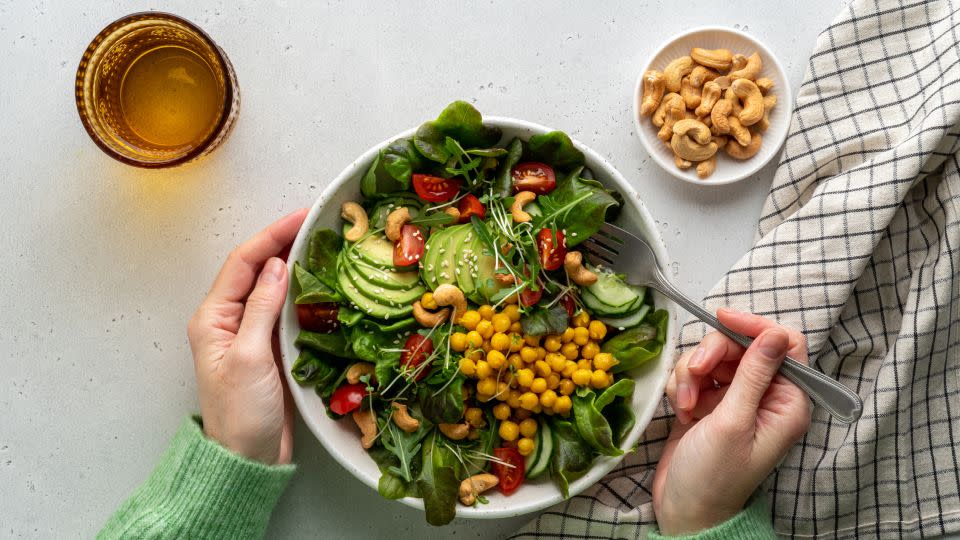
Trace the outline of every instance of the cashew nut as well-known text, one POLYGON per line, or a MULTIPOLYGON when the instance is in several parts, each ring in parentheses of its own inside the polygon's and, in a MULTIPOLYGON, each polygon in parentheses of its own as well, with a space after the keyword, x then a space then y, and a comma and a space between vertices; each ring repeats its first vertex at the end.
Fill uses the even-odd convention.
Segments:
POLYGON ((765 132, 769 127, 769 113, 775 106, 777 102, 777 97, 774 95, 766 95, 763 100, 764 108, 764 113, 762 119, 754 126, 761 132, 765 132))
POLYGON ((467 437, 470 427, 470 425, 466 423, 458 424, 452 424, 442 423, 437 426, 443 435, 453 440, 461 440, 467 437))
POLYGON ((761 71, 762 69, 762 61, 760 56, 758 53, 754 52, 747 60, 746 64, 741 68, 727 74, 732 79, 746 79, 755 80, 761 71))
POLYGON ((712 142, 710 129, 704 124, 696 120, 684 120, 675 124, 671 141, 671 147, 675 154, 686 160, 698 162, 706 160, 715 154, 718 148, 716 144, 712 142))
POLYGON ((733 55, 731 61, 730 71, 736 71, 742 69, 747 63, 747 58, 744 54, 737 53, 733 55))
POLYGON ((712 50, 700 48, 692 48, 690 56, 693 60, 702 65, 708 67, 723 71, 729 69, 732 59, 732 52, 726 49, 714 49, 712 50))
POLYGON ((512 274, 506 273, 507 274, 501 273, 495 273, 494 278, 498 283, 505 285, 510 285, 516 283, 516 278, 512 274))
POLYGON ((774 86, 775 83, 770 78, 764 77, 756 79, 755 83, 763 95, 767 95, 774 86))
POLYGON ((411 416, 410 415, 406 404, 394 402, 393 403, 394 412, 392 414, 392 419, 399 428, 408 433, 412 433, 418 430, 420 426, 419 420, 411 416))
POLYGON ((467 478, 462 481, 459 488, 458 494, 460 502, 467 506, 473 505, 476 501, 476 496, 498 485, 499 480, 496 475, 488 473, 482 473, 467 478))
POLYGON ((742 110, 742 106, 739 99, 731 88, 727 88, 724 93, 724 99, 731 102, 732 110, 731 114, 738 117, 742 110))
POLYGON ((731 84, 731 89, 736 96, 742 100, 743 107, 739 114, 739 118, 742 125, 747 126, 753 125, 760 121, 763 116, 764 108, 763 96, 757 86, 753 81, 746 79, 737 79, 731 84))
POLYGON ((715 135, 712 137, 712 141, 717 144, 718 148, 724 148, 728 141, 728 137, 724 135, 715 135))
POLYGON ((750 144, 752 135, 751 135, 750 130, 743 126, 737 116, 729 116, 728 121, 730 128, 729 133, 740 145, 745 146, 750 144))
POLYGON ((718 73, 708 68, 701 65, 698 65, 693 69, 689 75, 690 82, 697 88, 701 88, 705 83, 716 79, 719 75, 718 73))
POLYGON ((411 216, 407 207, 401 207, 389 213, 386 220, 385 231, 386 236, 391 242, 395 242, 400 239, 402 227, 411 220, 411 216))
POLYGON ((692 84, 689 76, 682 78, 681 85, 681 89, 680 93, 688 109, 695 109, 700 104, 701 98, 701 93, 699 88, 692 84))
POLYGON ((650 121, 657 127, 660 127, 664 125, 667 110, 671 108, 676 100, 683 100, 678 93, 667 93, 662 99, 659 106, 653 114, 650 121))
POLYGON ((515 195, 513 204, 511 205, 510 210, 514 223, 522 223, 531 221, 532 217, 529 213, 523 211, 523 207, 527 204, 536 199, 536 193, 529 191, 521 191, 515 195))
POLYGON ((705 117, 709 115, 719 99, 720 99, 722 91, 718 84, 713 81, 709 81, 703 85, 700 103, 695 112, 698 117, 705 117))
POLYGON ((699 163, 696 168, 696 171, 699 178, 704 179, 708 178, 715 171, 717 163, 717 157, 716 153, 706 160, 699 163))
POLYGON ((361 440, 361 444, 364 449, 368 449, 372 447, 377 437, 377 427, 374 415, 372 409, 357 409, 352 414, 353 419, 361 431, 362 435, 361 440))
POLYGON ((673 133, 672 128, 675 123, 686 118, 686 108, 683 99, 678 94, 678 98, 673 100, 666 112, 663 124, 657 135, 659 139, 665 142, 669 141, 673 133))
POLYGON ((460 217, 460 213, 458 209, 456 207, 450 206, 445 209, 444 212, 445 213, 453 217, 453 221, 458 221, 460 217))
POLYGON ((714 79, 714 83, 715 81, 721 89, 725 90, 729 88, 733 80, 728 76, 724 75, 726 76, 721 76, 714 79))
POLYGON ((730 129, 728 120, 732 112, 732 104, 729 100, 721 99, 714 106, 711 111, 710 117, 712 126, 711 129, 714 134, 728 134, 730 129))
POLYGON ((458 322, 460 318, 467 310, 467 301, 463 292, 457 287, 451 284, 440 284, 434 291, 434 300, 438 306, 450 306, 452 309, 451 317, 454 322, 458 322))
POLYGON ((684 56, 674 60, 667 65, 663 73, 665 81, 666 87, 670 92, 679 92, 681 87, 681 82, 682 78, 691 73, 695 66, 693 59, 689 56, 684 56))
POLYGON ((369 228, 368 217, 365 210, 358 203, 351 201, 343 202, 341 209, 341 215, 343 219, 352 224, 352 227, 343 235, 347 241, 356 242, 366 234, 369 228))
POLYGON ((675 165, 681 170, 685 170, 689 168, 693 165, 690 161, 684 159, 678 155, 674 154, 675 161, 675 165))
POLYGON ((735 139, 728 142, 725 148, 727 154, 732 157, 739 160, 745 160, 751 158, 759 151, 761 144, 761 134, 757 133, 754 133, 751 138, 748 145, 741 145, 735 139))
POLYGON ((643 92, 640 110, 640 115, 645 116, 652 114, 658 107, 664 94, 665 88, 665 83, 663 74, 654 70, 648 70, 643 77, 643 92))
POLYGON ((565 255, 564 262, 564 269, 569 279, 578 285, 583 286, 588 286, 593 284, 597 281, 598 277, 595 273, 586 268, 582 263, 582 254, 578 251, 570 251, 565 255))
POLYGON ((375 373, 374 364, 367 362, 357 362, 350 365, 347 370, 345 376, 348 383, 353 384, 360 382, 360 377, 366 375, 374 375, 375 373))
POLYGON ((694 141, 700 144, 706 144, 710 142, 711 138, 711 134, 709 128, 701 121, 693 119, 685 119, 676 123, 673 127, 674 134, 690 136, 694 141))
POLYGON ((422 326, 428 328, 433 328, 438 326, 446 321, 449 315, 449 308, 444 308, 434 312, 426 309, 420 300, 413 303, 412 313, 415 320, 422 326))

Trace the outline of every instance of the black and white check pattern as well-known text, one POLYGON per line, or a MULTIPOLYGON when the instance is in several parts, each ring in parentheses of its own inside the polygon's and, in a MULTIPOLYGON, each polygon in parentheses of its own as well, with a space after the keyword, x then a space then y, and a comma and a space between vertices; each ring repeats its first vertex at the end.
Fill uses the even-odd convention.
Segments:
MULTIPOLYGON (((728 306, 764 315, 805 331, 814 367, 856 390, 864 401, 864 415, 850 427, 815 408, 811 428, 766 483, 776 532, 782 536, 896 538, 960 533, 960 268, 960 5, 947 1, 890 1, 856 0, 820 36, 798 96, 788 141, 758 225, 757 241, 704 300, 709 308, 728 306)), ((636 452, 596 486, 541 515, 512 538, 640 538, 656 523, 649 500, 653 472, 673 417, 665 401, 636 452)), ((691 322, 682 329, 681 348, 690 349, 706 333, 705 325, 691 322)))

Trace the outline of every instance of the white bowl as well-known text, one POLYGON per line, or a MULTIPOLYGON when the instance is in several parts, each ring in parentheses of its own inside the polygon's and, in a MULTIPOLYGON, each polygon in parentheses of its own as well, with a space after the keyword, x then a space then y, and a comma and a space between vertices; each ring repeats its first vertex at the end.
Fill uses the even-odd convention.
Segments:
POLYGON ((740 31, 723 27, 699 27, 672 37, 657 50, 638 75, 634 91, 633 114, 636 132, 646 150, 664 170, 679 179, 699 185, 722 185, 737 182, 757 172, 777 155, 787 136, 793 102, 788 80, 784 69, 772 52, 758 40, 740 31), (764 66, 760 76, 772 79, 775 85, 771 93, 777 96, 777 104, 769 115, 770 127, 762 135, 763 139, 760 150, 752 158, 742 161, 731 158, 722 151, 718 152, 718 162, 715 172, 706 179, 699 179, 694 166, 684 171, 675 166, 673 151, 657 138, 658 128, 652 124, 649 116, 641 117, 639 113, 643 90, 642 85, 643 73, 651 69, 661 71, 674 59, 689 55, 693 46, 710 49, 725 48, 748 56, 754 52, 759 52, 764 66))
MULTIPOLYGON (((372 497, 379 496, 376 491, 380 473, 375 463, 361 447, 358 429, 351 420, 333 421, 325 414, 324 405, 312 387, 299 386, 293 379, 289 371, 299 352, 294 344, 299 328, 295 306, 289 296, 280 317, 280 343, 284 369, 295 402, 305 422, 330 455, 355 476, 373 489, 372 497)), ((415 129, 410 129, 372 147, 339 174, 323 192, 311 209, 290 251, 289 262, 303 260, 309 231, 317 226, 339 229, 341 221, 339 209, 344 201, 361 200, 359 181, 380 149, 397 138, 413 136, 415 129)), ((668 337, 660 358, 630 373, 637 383, 632 402, 636 418, 635 426, 622 443, 622 448, 632 448, 651 419, 662 395, 671 368, 678 327, 675 305, 657 292, 654 298, 657 306, 668 310, 670 315, 668 337)), ((585 154, 587 165, 602 183, 621 192, 626 202, 617 222, 650 241, 661 265, 669 266, 667 252, 652 218, 631 186, 604 158, 575 140, 574 145, 585 154)), ((562 501, 561 493, 548 477, 525 483, 509 497, 494 491, 488 496, 489 504, 466 507, 458 505, 457 516, 468 518, 503 518, 538 511, 562 501)), ((518 136, 525 139, 532 135, 551 131, 544 126, 510 118, 485 117, 484 122, 502 129, 506 141, 518 136)), ((576 494, 598 481, 618 463, 621 458, 599 457, 590 471, 570 485, 570 495, 576 494)), ((422 500, 409 497, 399 500, 408 506, 423 509, 422 500)))

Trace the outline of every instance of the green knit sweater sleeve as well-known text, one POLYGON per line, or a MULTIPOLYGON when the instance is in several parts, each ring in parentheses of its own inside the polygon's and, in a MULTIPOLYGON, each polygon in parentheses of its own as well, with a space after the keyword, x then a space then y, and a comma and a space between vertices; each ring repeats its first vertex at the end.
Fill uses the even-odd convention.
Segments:
POLYGON ((112 516, 98 535, 99 539, 128 538, 262 538, 272 510, 295 470, 294 465, 268 466, 236 455, 204 435, 196 419, 187 419, 181 427, 158 465, 147 480, 112 516))
POLYGON ((776 538, 766 503, 766 498, 762 495, 755 495, 743 510, 726 521, 715 526, 692 535, 674 536, 663 536, 656 530, 648 536, 650 540, 763 540, 776 538))

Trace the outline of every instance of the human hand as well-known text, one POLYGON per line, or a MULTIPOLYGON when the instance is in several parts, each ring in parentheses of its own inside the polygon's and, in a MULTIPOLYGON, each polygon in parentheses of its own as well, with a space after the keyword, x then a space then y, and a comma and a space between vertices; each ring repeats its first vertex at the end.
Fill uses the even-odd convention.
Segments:
POLYGON ((806 340, 800 332, 784 328, 758 315, 720 309, 717 314, 720 321, 733 330, 756 339, 747 351, 717 331, 707 335, 697 347, 680 358, 667 385, 667 393, 677 417, 658 464, 653 485, 654 510, 661 532, 666 535, 690 534, 719 524, 741 511, 749 498, 796 441, 806 432, 810 421, 810 402, 805 393, 776 372, 787 354, 801 362, 807 363, 806 340))
POLYGON ((274 327, 287 294, 288 278, 286 263, 278 257, 294 239, 306 216, 306 209, 301 209, 275 222, 230 253, 208 294, 188 323, 188 336, 194 358, 203 428, 206 435, 235 453, 268 464, 289 463, 292 455, 292 405, 279 367, 274 327))

